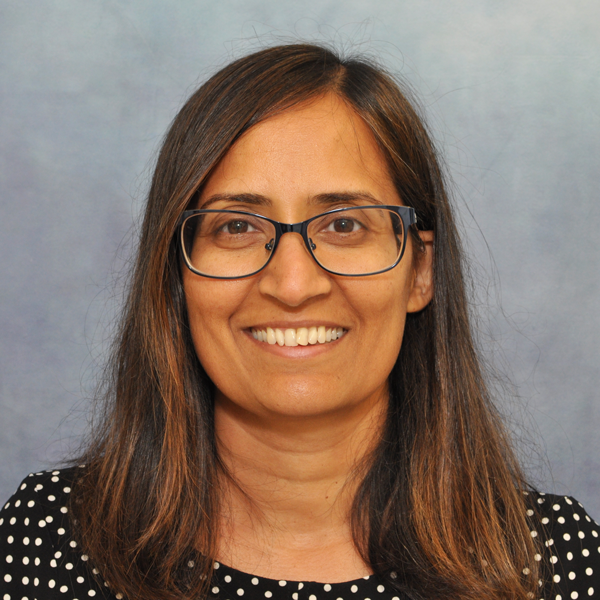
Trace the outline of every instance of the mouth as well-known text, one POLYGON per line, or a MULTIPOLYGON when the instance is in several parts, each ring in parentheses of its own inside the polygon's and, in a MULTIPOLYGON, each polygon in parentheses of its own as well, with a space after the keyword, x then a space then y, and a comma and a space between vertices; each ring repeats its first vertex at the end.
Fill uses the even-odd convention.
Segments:
POLYGON ((321 344, 326 344, 339 339, 348 331, 343 328, 339 327, 312 326, 307 328, 306 327, 281 329, 268 327, 264 329, 253 328, 250 330, 252 335, 257 341, 267 343, 271 345, 277 344, 280 346, 303 346, 321 344))

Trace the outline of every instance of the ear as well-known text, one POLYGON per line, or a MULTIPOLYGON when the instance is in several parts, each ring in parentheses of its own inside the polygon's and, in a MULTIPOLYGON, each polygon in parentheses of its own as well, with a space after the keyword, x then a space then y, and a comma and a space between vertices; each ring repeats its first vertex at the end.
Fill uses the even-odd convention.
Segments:
POLYGON ((424 249, 423 251, 416 250, 414 278, 407 305, 407 312, 418 312, 427 306, 432 299, 433 295, 433 249, 434 235, 433 231, 417 231, 423 243, 424 249))

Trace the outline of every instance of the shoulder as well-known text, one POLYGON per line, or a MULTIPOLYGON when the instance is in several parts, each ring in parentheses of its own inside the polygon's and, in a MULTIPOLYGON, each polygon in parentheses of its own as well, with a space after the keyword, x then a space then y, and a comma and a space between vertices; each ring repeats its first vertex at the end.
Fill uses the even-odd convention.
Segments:
POLYGON ((97 571, 89 567, 87 556, 81 551, 73 533, 70 515, 70 499, 71 487, 77 476, 78 467, 31 474, 22 481, 14 495, 5 503, 0 513, 0 587, 3 597, 20 598, 42 593, 44 598, 94 596, 111 598, 96 580, 97 571))
POLYGON ((540 554, 536 555, 536 560, 543 560, 547 580, 545 587, 549 592, 546 597, 557 598, 586 598, 600 595, 600 527, 577 500, 571 497, 535 492, 530 492, 527 498, 529 506, 527 512, 531 530, 531 535, 539 540, 540 554))

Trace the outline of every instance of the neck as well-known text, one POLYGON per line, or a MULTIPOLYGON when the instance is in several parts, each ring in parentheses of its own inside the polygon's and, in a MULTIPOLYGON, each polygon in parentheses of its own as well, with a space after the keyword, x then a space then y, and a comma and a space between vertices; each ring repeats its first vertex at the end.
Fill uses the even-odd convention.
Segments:
POLYGON ((370 402, 351 409, 314 417, 260 417, 245 411, 222 396, 217 396, 215 407, 216 438, 220 457, 226 471, 221 480, 222 498, 219 550, 219 559, 232 567, 264 577, 295 580, 346 581, 371 573, 354 546, 350 523, 350 513, 354 497, 361 479, 360 474, 379 438, 387 405, 387 392, 370 402))

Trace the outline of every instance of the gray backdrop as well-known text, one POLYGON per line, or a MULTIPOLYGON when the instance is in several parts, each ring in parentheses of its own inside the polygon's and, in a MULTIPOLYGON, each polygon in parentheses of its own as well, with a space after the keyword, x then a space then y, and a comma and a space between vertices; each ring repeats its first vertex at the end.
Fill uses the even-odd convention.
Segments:
POLYGON ((600 516, 599 425, 600 255, 597 232, 600 227, 598 158, 600 139, 600 3, 596 0, 411 0, 195 1, 108 0, 91 2, 60 0, 0 1, 0 457, 0 497, 7 498, 27 472, 52 465, 75 444, 85 426, 89 400, 119 300, 119 277, 130 253, 133 225, 142 205, 154 154, 170 119, 198 82, 230 59, 265 44, 296 39, 333 41, 339 47, 373 53, 420 90, 434 133, 447 158, 467 244, 474 258, 479 329, 486 354, 505 376, 500 404, 521 440, 519 447, 531 476, 543 489, 576 495, 594 516, 600 516))

